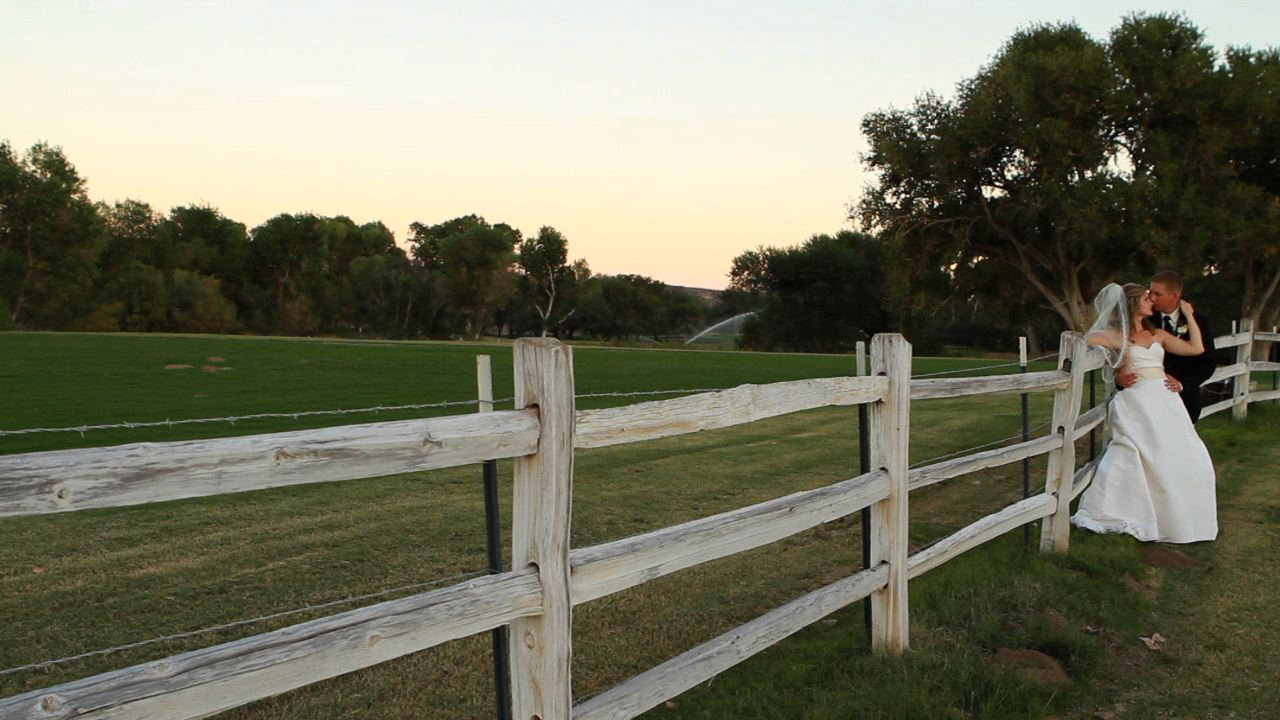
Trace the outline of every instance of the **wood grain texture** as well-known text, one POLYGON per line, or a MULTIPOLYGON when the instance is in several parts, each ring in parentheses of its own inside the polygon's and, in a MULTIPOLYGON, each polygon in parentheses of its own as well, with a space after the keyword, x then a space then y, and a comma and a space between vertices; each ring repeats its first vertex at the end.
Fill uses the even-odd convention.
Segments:
POLYGON ((577 604, 596 599, 689 567, 772 543, 821 524, 841 518, 888 497, 888 473, 874 472, 828 486, 800 492, 747 507, 591 547, 576 549, 571 553, 573 602, 577 604))
POLYGON ((1236 347, 1242 345, 1250 345, 1253 341, 1253 333, 1242 331, 1216 338, 1214 342, 1216 349, 1221 349, 1231 347, 1236 347))
POLYGON ((930 378, 913 380, 911 384, 910 397, 913 400, 960 397, 974 395, 1018 394, 1029 392, 1060 389, 1068 380, 1066 373, 1055 370, 997 376, 966 378, 930 378))
POLYGON ((1230 379, 1248 373, 1250 370, 1248 364, 1235 363, 1235 364, 1217 367, 1211 377, 1204 382, 1202 386, 1230 379))
POLYGON ((985 517, 971 524, 912 556, 909 561, 909 576, 913 579, 982 544, 1022 525, 1039 520, 1056 511, 1057 499, 1047 492, 1023 500, 985 517))
POLYGON ((574 461, 574 378, 571 348, 551 338, 518 339, 514 346, 515 376, 515 401, 518 408, 537 407, 540 430, 536 452, 516 459, 513 466, 512 569, 536 567, 541 587, 542 612, 535 616, 518 618, 510 625, 510 650, 512 717, 525 719, 568 720, 572 709, 571 669, 572 657, 572 610, 569 561, 574 461))
POLYGON ((1072 434, 1072 440, 1078 440, 1086 435, 1092 430, 1103 423, 1106 419, 1107 415, 1107 405, 1103 404, 1095 407, 1077 417, 1072 434))
POLYGON ((765 385, 744 385, 726 390, 671 399, 639 403, 621 407, 578 412, 575 446, 579 448, 595 448, 642 441, 734 426, 772 417, 820 407, 854 405, 883 399, 888 383, 884 377, 836 377, 774 383, 765 385))
POLYGON ((442 468, 528 454, 535 449, 539 432, 535 412, 506 411, 414 420, 364 424, 230 438, 162 443, 136 443, 127 445, 0 456, 0 517, 131 505, 300 484, 349 480, 442 468))
POLYGON ((1072 500, 1078 497, 1088 486, 1092 481, 1096 473, 1097 468, 1102 456, 1100 455, 1085 465, 1077 471, 1073 477, 1071 495, 1072 500))
POLYGON ((938 482, 966 474, 1009 464, 1045 453, 1060 446, 1061 440, 1055 436, 1044 436, 1005 447, 980 452, 910 470, 909 475, 909 487, 913 491, 938 482))
POLYGON ((540 612, 540 591, 535 569, 481 578, 432 592, 389 601, 227 643, 0 700, 0 717, 9 720, 60 720, 66 718, 110 718, 114 720, 181 720, 199 718, 412 653, 452 640, 488 630, 519 618, 540 612))
POLYGON ((1253 360, 1248 361, 1248 367, 1251 372, 1280 372, 1280 362, 1276 362, 1253 360))
POLYGON ((1249 397, 1249 401, 1253 403, 1280 399, 1280 390, 1266 390, 1264 391, 1252 391, 1249 397))
POLYGON ((671 698, 694 687, 769 647, 822 618, 863 598, 887 583, 889 573, 887 565, 881 564, 809 593, 758 618, 702 644, 583 703, 574 709, 573 720, 624 720, 635 717, 671 698))
POLYGON ((1235 406, 1235 400, 1233 396, 1207 406, 1203 407, 1200 415, 1201 419, 1208 417, 1218 412, 1230 409, 1235 406))
POLYGON ((1247 416, 1251 379, 1247 370, 1252 351, 1252 320, 1244 318, 1241 322, 1239 335, 1247 336, 1247 341, 1237 346, 1236 364, 1246 367, 1246 372, 1236 376, 1233 381, 1233 397, 1235 402, 1232 408, 1232 416, 1234 420, 1244 420, 1247 416))
POLYGON ((895 655, 904 653, 909 647, 909 624, 907 567, 909 516, 909 463, 911 380, 911 345, 899 334, 879 334, 872 339, 872 373, 889 378, 889 387, 884 401, 869 406, 870 447, 871 469, 888 472, 889 485, 887 498, 873 505, 870 511, 870 567, 885 563, 889 565, 887 585, 871 595, 872 644, 877 651, 895 655))
POLYGON ((1253 342, 1280 342, 1280 333, 1276 332, 1255 332, 1253 335, 1253 342))
POLYGON ((1079 413, 1085 370, 1084 358, 1089 350, 1082 336, 1074 332, 1063 332, 1060 342, 1059 368, 1069 372, 1069 382, 1055 393, 1054 407, 1050 432, 1061 439, 1061 447, 1049 453, 1046 476, 1046 492, 1056 498, 1058 504, 1055 512, 1045 517, 1041 531, 1040 548, 1042 552, 1067 552, 1069 544, 1069 511, 1071 483, 1075 462, 1075 448, 1074 431, 1079 413))

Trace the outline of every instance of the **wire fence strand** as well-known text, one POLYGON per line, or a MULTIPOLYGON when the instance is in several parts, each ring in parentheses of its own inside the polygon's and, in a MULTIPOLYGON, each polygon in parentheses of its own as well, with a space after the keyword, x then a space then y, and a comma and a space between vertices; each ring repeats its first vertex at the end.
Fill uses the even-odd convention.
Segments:
POLYGON ((408 591, 438 586, 454 581, 461 581, 489 574, 488 571, 475 571, 356 596, 321 603, 189 631, 171 634, 117 646, 90 651, 57 659, 0 670, 0 676, 48 668, 89 658, 108 655, 165 642, 193 637, 342 605, 373 599, 408 591))
MULTIPOLYGON (((475 407, 481 403, 478 399, 463 400, 394 405, 382 405, 358 408, 258 413, 232 416, 170 419, 155 421, 124 421, 109 423, 53 427, 39 427, 16 429, 0 429, 0 437, 47 433, 78 433, 83 437, 88 431, 129 430, 163 428, 170 429, 177 426, 227 423, 233 426, 240 422, 268 419, 299 419, 309 417, 413 411, 454 407, 475 407)), ((576 394, 575 399, 646 397, 669 395, 686 395, 711 392, 719 392, 731 389, 726 387, 711 387, 629 391, 607 391, 576 394)), ((914 375, 913 379, 977 372, 1020 365, 1020 361, 914 375)), ((506 397, 489 401, 495 405, 513 402, 515 397, 506 397)), ((1055 357, 1056 353, 1034 358, 1028 362, 1036 362, 1055 357)))

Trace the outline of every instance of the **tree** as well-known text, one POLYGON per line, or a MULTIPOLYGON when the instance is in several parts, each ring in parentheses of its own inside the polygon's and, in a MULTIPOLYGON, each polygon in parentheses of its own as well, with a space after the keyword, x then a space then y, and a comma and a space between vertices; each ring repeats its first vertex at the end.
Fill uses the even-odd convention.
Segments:
POLYGON ((512 265, 514 260, 514 249, 521 239, 520 232, 505 224, 491 225, 479 216, 469 215, 430 226, 415 222, 411 226, 412 254, 426 266, 438 265, 449 307, 456 313, 456 326, 466 338, 478 339, 485 326, 492 322, 495 311, 502 307, 513 291, 512 265))
POLYGON ((42 143, 34 144, 23 157, 16 156, 7 142, 0 142, 0 305, 6 307, 11 324, 21 327, 65 327, 91 310, 93 284, 96 274, 96 263, 103 241, 101 222, 85 191, 84 182, 59 148, 42 143))
POLYGON ((1223 110, 1228 116, 1231 133, 1226 161, 1226 182, 1220 183, 1216 206, 1225 217, 1224 225, 1229 229, 1204 243, 1211 266, 1226 283, 1241 287, 1240 312, 1262 329, 1280 324, 1280 50, 1231 49, 1227 54, 1228 77, 1223 110))
POLYGON ((741 343, 747 347, 766 350, 782 349, 810 352, 836 352, 851 349, 858 340, 868 340, 872 334, 889 328, 889 316, 882 301, 883 281, 880 259, 880 242, 871 236, 845 230, 834 236, 817 234, 799 246, 782 249, 761 249, 746 252, 734 261, 735 268, 751 268, 738 275, 739 289, 751 287, 762 299, 763 307, 744 327, 741 343))
POLYGON ((560 326, 574 311, 572 305, 577 275, 568 261, 567 241, 563 234, 549 226, 543 226, 536 237, 526 239, 519 244, 516 258, 520 273, 518 281, 520 293, 534 310, 540 322, 540 333, 544 338, 551 329, 560 326))
POLYGON ((878 176, 855 211, 866 229, 882 228, 910 276, 944 269, 960 293, 970 292, 969 279, 983 275, 989 263, 1005 268, 1001 276, 1030 286, 1069 327, 1084 328, 1088 317, 1087 301, 1100 285, 1131 267, 1136 244, 1122 222, 1128 187, 1113 168, 1117 148, 1108 115, 1115 79, 1105 48, 1073 24, 1034 27, 1015 34, 989 66, 962 84, 954 102, 926 94, 909 109, 872 112, 862 126, 872 148, 863 160, 878 176))
POLYGON ((316 287, 323 279, 325 258, 324 219, 310 214, 299 215, 281 214, 271 218, 252 230, 248 256, 248 267, 257 299, 253 306, 253 323, 260 328, 288 335, 309 335, 320 327, 313 308, 316 287))

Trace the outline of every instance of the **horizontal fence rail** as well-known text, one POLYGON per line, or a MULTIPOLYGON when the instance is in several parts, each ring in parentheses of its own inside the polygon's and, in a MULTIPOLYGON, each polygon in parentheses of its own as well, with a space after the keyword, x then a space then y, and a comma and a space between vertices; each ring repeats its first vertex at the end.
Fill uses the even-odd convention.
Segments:
POLYGON ((910 577, 914 578, 949 561, 987 541, 1025 524, 1040 520, 1055 512, 1058 500, 1049 493, 1042 493, 1013 504, 970 525, 911 556, 908 563, 910 577))
POLYGON ((916 380, 911 382, 911 400, 962 397, 976 395, 1017 394, 1047 390, 1059 389, 1067 383, 1067 375, 1055 370, 1029 373, 971 378, 949 378, 916 380))
POLYGON ((575 448, 593 448, 649 440, 743 424, 781 415, 822 407, 854 405, 882 400, 889 384, 885 377, 836 377, 774 383, 766 385, 745 385, 721 391, 605 409, 577 412, 575 448))
POLYGON ((1061 438, 1050 435, 1015 444, 913 469, 909 473, 909 487, 913 491, 935 483, 970 473, 1014 463, 1029 458, 1044 454, 1061 445, 1061 438))
POLYGON ((888 578, 888 565, 883 563, 814 591, 692 649, 589 700, 574 708, 573 720, 623 720, 635 717, 667 700, 706 681, 826 616, 868 596, 886 585, 888 578))
POLYGON ((357 479, 455 466, 531 454, 537 446, 539 427, 535 411, 507 411, 426 419, 376 423, 208 440, 136 444, 0 456, 0 517, 131 505, 300 484, 357 479))
POLYGON ((16 720, 57 720, 87 716, 121 718, 198 718, 416 652, 448 641, 483 632, 541 611, 541 592, 535 569, 490 576, 444 589, 369 606, 255 636, 0 700, 0 717, 16 720))
MULTIPOLYGON (((45 720, 76 717, 197 718, 504 625, 519 630, 512 648, 514 697, 521 717, 536 715, 549 720, 623 720, 655 707, 853 602, 872 597, 874 646, 884 651, 906 649, 906 583, 1012 529, 1043 520, 1042 550, 1066 551, 1065 508, 1092 482, 1100 457, 1075 470, 1074 443, 1106 422, 1106 404, 1079 413, 1084 373, 1104 367, 1106 354, 1065 333, 1057 370, 984 377, 910 379, 910 347, 898 336, 874 341, 880 375, 750 385, 624 407, 573 412, 572 354, 553 340, 519 341, 516 348, 517 404, 528 409, 229 438, 0 456, 0 517, 137 504, 305 483, 356 479, 516 458, 513 555, 517 569, 0 700, 0 717, 45 720), (604 447, 726 427, 814 408, 870 404, 873 458, 882 468, 841 482, 603 544, 573 549, 567 543, 574 449, 604 447), (569 683, 570 608, 687 568, 772 543, 870 507, 873 511, 873 547, 880 547, 871 568, 819 588, 573 707, 569 683), (906 470, 910 400, 1055 391, 1054 421, 1047 435, 906 470), (906 555, 906 492, 957 477, 1040 456, 1049 456, 1046 490, 986 516, 910 556, 906 555)), ((1204 415, 1230 408, 1237 414, 1251 402, 1280 398, 1280 391, 1250 391, 1249 372, 1280 372, 1280 363, 1249 359, 1252 342, 1280 342, 1278 333, 1253 333, 1246 330, 1216 339, 1218 347, 1237 347, 1237 363, 1219 368, 1206 384, 1233 380, 1233 396, 1204 408, 1204 415)))
POLYGON ((886 498, 889 491, 889 481, 886 473, 878 471, 824 487, 800 492, 740 509, 592 547, 572 550, 572 596, 575 604, 590 601, 637 585, 676 571, 765 545, 848 515, 886 498))

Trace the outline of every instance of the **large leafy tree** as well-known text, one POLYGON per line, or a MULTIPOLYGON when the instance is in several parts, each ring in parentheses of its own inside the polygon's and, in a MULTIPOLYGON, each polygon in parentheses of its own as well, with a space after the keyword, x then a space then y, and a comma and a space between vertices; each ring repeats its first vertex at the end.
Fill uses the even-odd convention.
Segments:
POLYGON ((468 215, 435 225, 412 223, 410 240, 413 256, 426 267, 436 267, 444 283, 444 294, 455 315, 455 326, 467 338, 478 339, 484 328, 492 322, 496 311, 501 308, 514 290, 513 264, 514 249, 521 239, 520 232, 506 224, 489 224, 483 217, 468 215))
POLYGON ((954 101, 926 94, 911 107, 870 113, 862 124, 871 146, 864 163, 878 175, 856 210, 865 227, 883 229, 909 277, 945 271, 960 294, 978 293, 992 263, 1002 268, 997 274, 1030 287, 1069 327, 1083 327, 1088 317, 1087 302, 1096 287, 1130 267, 1136 245, 1122 223, 1128 188, 1115 170, 1116 140, 1111 131, 1108 103, 1115 81, 1106 48, 1073 24, 1041 25, 1016 33, 987 67, 962 84, 954 101))
POLYGON ((42 143, 35 144, 22 156, 17 156, 7 142, 0 142, 0 310, 13 325, 52 328, 66 327, 91 310, 97 258, 103 244, 102 224, 95 207, 86 195, 84 182, 59 148, 42 143))

